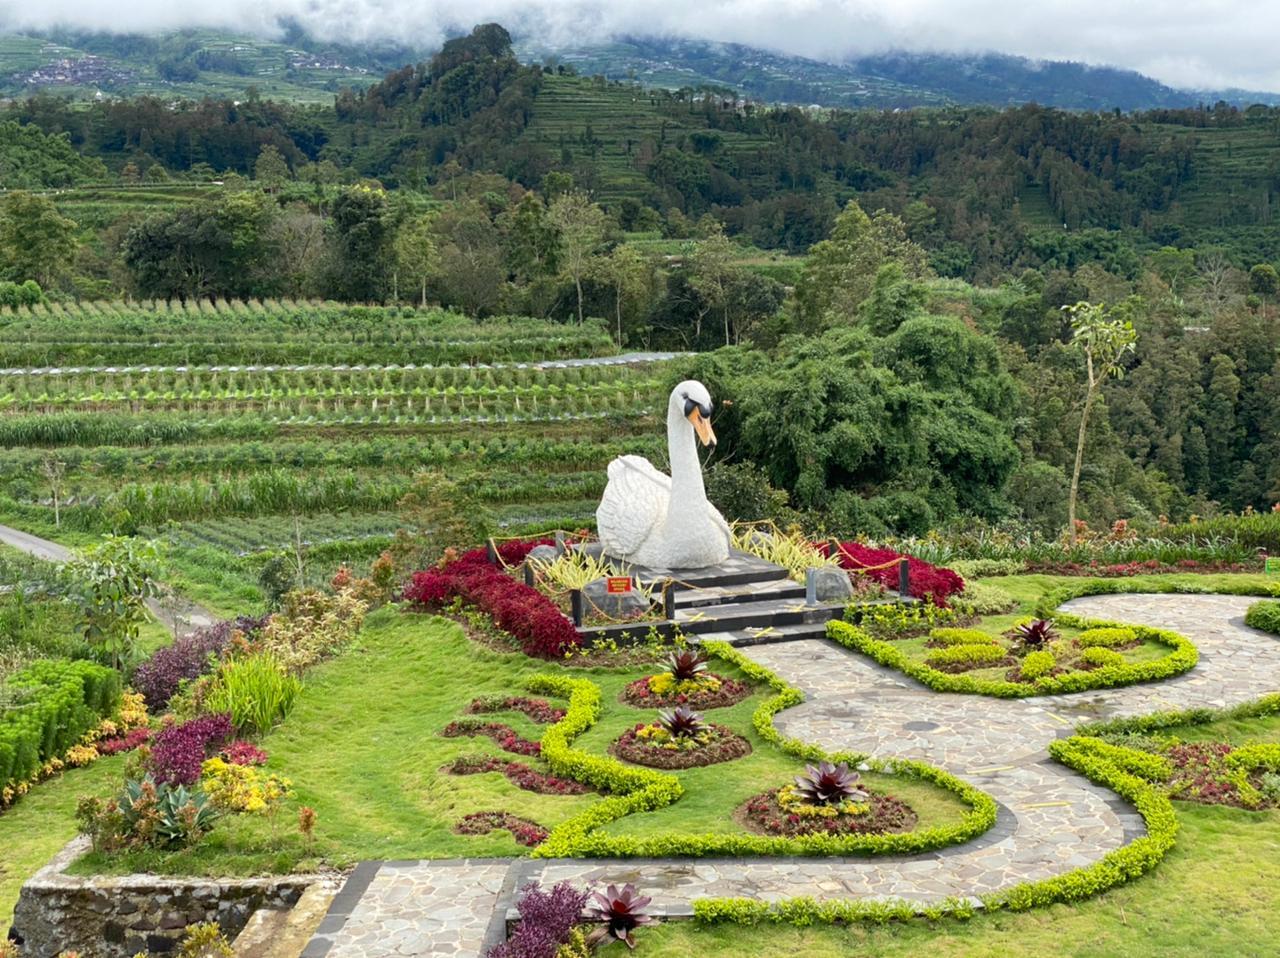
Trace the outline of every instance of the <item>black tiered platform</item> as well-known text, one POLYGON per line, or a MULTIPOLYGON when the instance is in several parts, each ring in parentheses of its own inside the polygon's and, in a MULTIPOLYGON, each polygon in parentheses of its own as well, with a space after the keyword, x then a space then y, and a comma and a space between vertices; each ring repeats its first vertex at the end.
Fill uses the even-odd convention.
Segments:
MULTIPOLYGON (((787 570, 748 553, 734 550, 723 564, 701 569, 668 569, 645 567, 612 560, 622 571, 659 590, 670 580, 674 589, 674 619, 579 627, 579 633, 587 644, 594 639, 641 640, 652 626, 669 635, 677 628, 692 638, 715 638, 740 646, 824 637, 826 622, 843 614, 846 602, 806 603, 806 588, 790 578, 787 570)), ((598 556, 603 553, 599 543, 584 546, 585 551, 598 556)), ((897 594, 892 592, 886 602, 897 601, 897 594)))

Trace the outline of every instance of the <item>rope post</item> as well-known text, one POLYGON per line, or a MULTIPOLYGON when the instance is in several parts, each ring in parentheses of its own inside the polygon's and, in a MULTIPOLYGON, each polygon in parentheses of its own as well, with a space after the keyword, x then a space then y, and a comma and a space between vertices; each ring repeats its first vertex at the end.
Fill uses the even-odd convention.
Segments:
POLYGON ((577 627, 581 627, 583 620, 583 598, 582 591, 578 589, 572 589, 570 593, 571 612, 573 624, 577 627))
POLYGON ((491 537, 486 540, 486 549, 488 561, 494 565, 499 565, 499 556, 496 543, 494 539, 491 537))
POLYGON ((561 530, 556 530, 554 537, 555 539, 555 547, 557 555, 564 555, 567 551, 564 532, 561 530))
POLYGON ((527 586, 532 587, 535 585, 535 577, 533 568, 531 563, 527 560, 523 563, 524 577, 524 581, 527 586))
POLYGON ((811 605, 817 605, 816 569, 810 568, 806 570, 806 579, 805 583, 806 595, 806 604, 811 605))
POLYGON ((899 582, 898 590, 901 597, 905 598, 909 596, 910 584, 909 559, 904 557, 898 562, 899 582))
POLYGON ((663 598, 664 615, 667 620, 675 621, 675 589, 674 582, 668 578, 664 585, 662 594, 663 598))

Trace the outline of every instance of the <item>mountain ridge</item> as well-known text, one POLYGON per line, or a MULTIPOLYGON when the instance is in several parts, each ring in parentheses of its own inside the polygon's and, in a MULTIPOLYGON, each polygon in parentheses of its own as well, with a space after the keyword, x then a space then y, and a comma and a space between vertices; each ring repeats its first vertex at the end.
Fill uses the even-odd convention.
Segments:
MULTIPOLYGON (((1176 89, 1132 70, 1067 61, 1037 60, 996 52, 965 54, 896 50, 833 63, 736 44, 669 37, 626 37, 565 47, 517 37, 514 50, 522 61, 572 66, 579 73, 634 80, 652 88, 717 87, 758 102, 845 109, 890 109, 968 105, 1009 106, 1032 102, 1071 110, 1134 110, 1193 107, 1222 100, 1237 106, 1280 104, 1280 94, 1238 90, 1204 91, 1176 89)), ((295 24, 282 22, 280 38, 271 39, 213 29, 189 29, 144 36, 65 31, 0 34, 0 96, 19 97, 42 91, 81 97, 155 95, 166 99, 245 96, 251 86, 262 96, 299 102, 328 102, 341 88, 369 86, 391 69, 426 60, 433 51, 405 45, 332 43, 312 37, 295 24)))

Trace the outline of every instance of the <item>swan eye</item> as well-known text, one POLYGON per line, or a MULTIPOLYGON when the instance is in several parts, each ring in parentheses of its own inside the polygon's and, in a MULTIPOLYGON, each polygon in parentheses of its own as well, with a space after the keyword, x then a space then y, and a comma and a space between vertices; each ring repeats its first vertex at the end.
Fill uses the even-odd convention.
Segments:
POLYGON ((692 400, 685 397, 684 410, 684 414, 687 418, 699 404, 692 400))

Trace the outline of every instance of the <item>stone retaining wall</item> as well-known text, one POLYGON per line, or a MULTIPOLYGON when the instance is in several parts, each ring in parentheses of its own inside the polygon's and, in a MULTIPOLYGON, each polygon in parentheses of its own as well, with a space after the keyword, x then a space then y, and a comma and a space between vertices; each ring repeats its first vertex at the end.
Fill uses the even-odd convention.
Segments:
POLYGON ((321 879, 314 875, 294 875, 254 879, 221 880, 139 874, 122 876, 75 876, 64 873, 67 867, 90 848, 87 838, 77 838, 66 846, 22 887, 9 936, 21 942, 23 958, 53 958, 65 950, 78 950, 84 958, 127 958, 141 951, 162 954, 175 950, 188 924, 215 920, 230 939, 239 933, 255 910, 261 907, 291 907, 309 884, 321 879))

